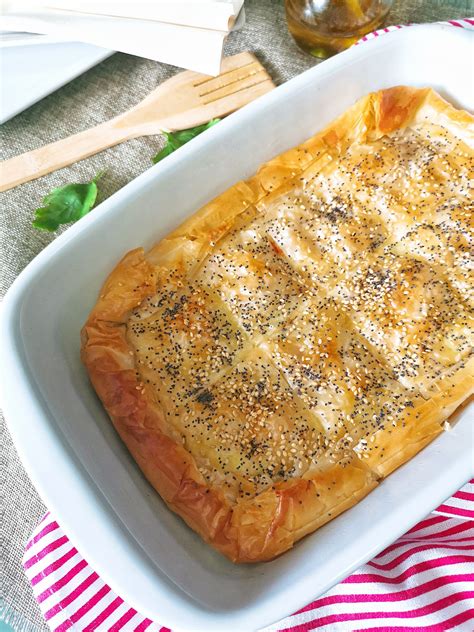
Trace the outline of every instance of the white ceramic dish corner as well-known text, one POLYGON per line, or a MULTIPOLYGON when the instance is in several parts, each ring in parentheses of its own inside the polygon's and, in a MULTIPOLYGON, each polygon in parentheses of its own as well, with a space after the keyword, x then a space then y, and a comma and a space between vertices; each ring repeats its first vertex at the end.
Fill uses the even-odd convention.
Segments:
POLYGON ((309 137, 367 92, 398 84, 432 86, 459 107, 474 107, 473 87, 465 78, 471 76, 473 34, 448 26, 423 26, 406 29, 365 43, 306 72, 232 116, 126 186, 46 248, 19 277, 5 299, 1 322, 1 381, 5 411, 16 446, 31 477, 43 499, 84 557, 112 588, 141 613, 175 630, 227 631, 256 630, 297 610, 341 580, 432 510, 472 475, 472 425, 466 408, 451 433, 444 433, 418 456, 397 471, 364 500, 271 563, 236 567, 212 550, 167 509, 145 480, 114 432, 90 386, 79 359, 79 330, 94 302, 102 280, 125 251, 139 245, 150 246, 200 206, 239 179, 250 176, 262 162, 309 137))

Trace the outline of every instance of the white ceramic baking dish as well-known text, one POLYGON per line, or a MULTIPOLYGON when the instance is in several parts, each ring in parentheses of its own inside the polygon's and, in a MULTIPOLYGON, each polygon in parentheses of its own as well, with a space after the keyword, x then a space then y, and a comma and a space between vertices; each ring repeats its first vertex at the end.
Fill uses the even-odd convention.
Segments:
POLYGON ((140 245, 149 247, 197 209, 239 179, 250 176, 262 162, 308 138, 367 92, 399 84, 434 87, 457 106, 474 107, 472 76, 472 34, 450 26, 415 26, 365 43, 306 72, 233 115, 123 188, 45 249, 20 276, 6 296, 1 321, 1 382, 5 411, 16 446, 33 481, 49 508, 85 558, 112 588, 139 611, 174 630, 226 631, 255 630, 297 610, 338 582, 413 525, 472 476, 472 425, 467 408, 459 417, 455 426, 387 479, 363 501, 270 563, 246 566, 233 565, 201 541, 182 521, 168 510, 140 472, 115 433, 91 387, 79 358, 79 331, 105 277, 125 251, 140 245))

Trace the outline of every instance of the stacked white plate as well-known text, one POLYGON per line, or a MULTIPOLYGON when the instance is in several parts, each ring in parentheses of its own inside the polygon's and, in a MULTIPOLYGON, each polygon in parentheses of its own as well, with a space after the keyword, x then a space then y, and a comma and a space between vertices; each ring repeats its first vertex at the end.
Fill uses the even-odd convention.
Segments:
POLYGON ((0 123, 3 123, 111 55, 113 51, 77 42, 67 42, 45 35, 0 31, 0 72, 2 87, 0 93, 0 123))

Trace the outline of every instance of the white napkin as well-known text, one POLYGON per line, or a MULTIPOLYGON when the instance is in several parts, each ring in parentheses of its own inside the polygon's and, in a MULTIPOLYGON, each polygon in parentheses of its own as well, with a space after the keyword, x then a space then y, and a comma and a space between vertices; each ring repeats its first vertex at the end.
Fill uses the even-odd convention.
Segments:
MULTIPOLYGON (((14 0, 1 3, 2 12, 1 29, 13 31, 23 31, 46 34, 54 37, 89 43, 109 49, 120 51, 216 76, 220 71, 223 43, 229 31, 161 21, 150 18, 120 17, 41 7, 39 2, 33 4, 14 0)), ((180 20, 189 19, 195 24, 200 20, 203 24, 204 13, 200 15, 198 9, 207 6, 209 19, 204 22, 218 27, 225 19, 228 27, 234 16, 222 11, 222 5, 227 5, 226 10, 242 7, 243 0, 236 3, 224 0, 193 0, 166 2, 154 1, 156 8, 161 7, 169 19, 180 20), (189 14, 185 14, 185 7, 196 5, 189 14), (217 13, 213 14, 213 9, 218 9, 217 13), (182 5, 180 14, 178 5, 182 5)), ((143 0, 114 3, 117 11, 134 13, 135 4, 144 16, 147 8, 151 11, 148 16, 160 14, 152 11, 151 3, 143 0)), ((67 4, 78 7, 87 4, 105 10, 110 4, 108 0, 87 0, 83 3, 72 1, 67 4)), ((243 9, 233 28, 239 27, 244 19, 243 9)), ((59 4, 66 0, 49 0, 50 3, 59 4)))
POLYGON ((131 2, 127 0, 43 0, 39 3, 47 8, 58 9, 68 11, 129 18, 147 19, 186 26, 227 31, 232 28, 243 5, 244 0, 135 0, 131 2))

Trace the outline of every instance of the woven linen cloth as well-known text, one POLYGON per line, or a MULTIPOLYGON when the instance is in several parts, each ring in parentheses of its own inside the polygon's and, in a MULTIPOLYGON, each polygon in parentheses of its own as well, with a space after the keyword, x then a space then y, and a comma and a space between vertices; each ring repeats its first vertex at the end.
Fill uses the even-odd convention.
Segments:
MULTIPOLYGON (((145 96, 158 84, 180 70, 163 64, 116 53, 110 58, 0 127, 0 158, 5 159, 54 141, 102 122, 129 108, 145 96)), ((163 145, 159 136, 133 140, 0 195, 0 295, 4 294, 20 272, 56 235, 34 230, 31 225, 33 210, 40 205, 42 197, 54 187, 70 182, 86 181, 103 169, 108 170, 101 182, 100 202, 152 165, 150 159, 163 145)), ((8 623, 18 632, 37 632, 47 629, 20 562, 29 536, 44 514, 46 509, 22 467, 3 420, 0 415, 1 447, 0 463, 2 496, 2 519, 0 523, 1 577, 0 620, 8 623)), ((287 32, 282 0, 246 0, 247 23, 243 29, 229 37, 225 50, 227 56, 247 49, 255 52, 277 83, 282 83, 317 63, 315 59, 299 50, 287 32)), ((391 24, 430 22, 468 17, 474 13, 474 0, 395 0, 390 16, 391 24)))
MULTIPOLYGON (((308 632, 312 630, 347 632, 354 630, 425 630, 474 629, 474 479, 428 517, 341 583, 307 606, 276 624, 265 628, 263 632, 308 632)), ((169 630, 141 615, 112 590, 87 563, 63 532, 52 515, 47 513, 32 535, 26 547, 23 564, 35 596, 50 628, 55 632, 74 630, 83 632, 132 631, 164 632, 169 630)))

